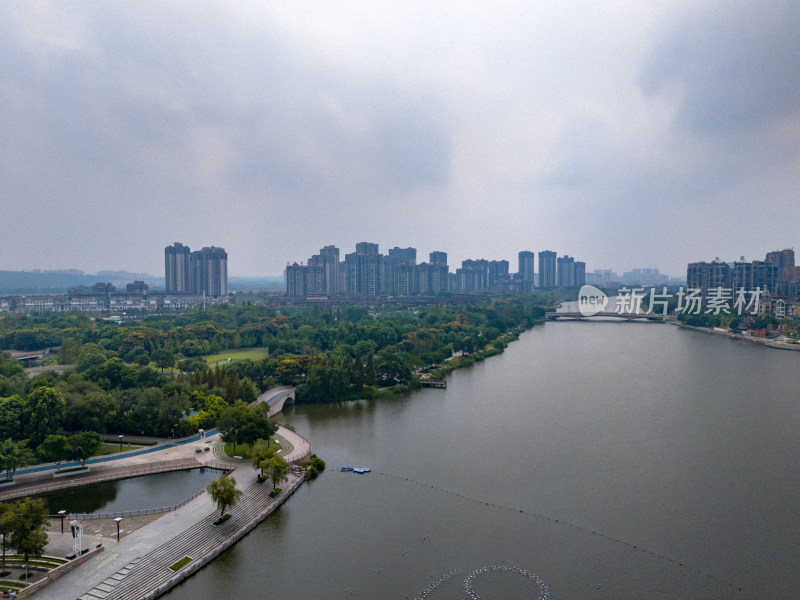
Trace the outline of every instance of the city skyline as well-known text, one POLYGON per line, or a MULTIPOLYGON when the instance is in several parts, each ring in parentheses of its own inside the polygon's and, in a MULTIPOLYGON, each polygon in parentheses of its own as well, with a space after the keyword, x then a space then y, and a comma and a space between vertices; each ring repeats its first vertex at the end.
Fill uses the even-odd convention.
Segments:
POLYGON ((194 248, 211 238, 231 254, 230 272, 240 276, 279 275, 287 261, 316 251, 317 239, 344 248, 363 238, 428 250, 429 240, 446 249, 453 265, 472 257, 511 258, 521 249, 564 248, 594 268, 630 269, 650 264, 676 276, 696 257, 761 255, 772 247, 792 246, 800 210, 795 198, 800 182, 800 40, 793 30, 800 13, 797 3, 608 3, 588 9, 583 3, 417 4, 271 6, 245 3, 96 4, 10 1, 0 4, 0 62, 2 206, 0 268, 161 271, 162 255, 139 250, 180 240, 194 248))

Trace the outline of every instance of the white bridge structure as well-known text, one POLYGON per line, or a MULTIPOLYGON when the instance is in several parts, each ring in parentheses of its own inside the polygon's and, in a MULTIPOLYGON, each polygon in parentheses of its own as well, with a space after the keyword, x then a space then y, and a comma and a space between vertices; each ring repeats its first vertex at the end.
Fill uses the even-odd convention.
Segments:
POLYGON ((252 404, 268 403, 269 408, 268 413, 268 417, 272 417, 277 413, 281 412, 285 403, 294 403, 296 395, 294 386, 283 386, 272 388, 261 394, 252 404))
POLYGON ((580 321, 598 319, 615 319, 619 321, 639 321, 662 322, 667 319, 666 315, 651 313, 632 313, 624 312, 620 313, 614 312, 599 312, 595 314, 586 315, 579 312, 547 312, 545 316, 549 320, 555 321, 560 320, 567 320, 580 321))

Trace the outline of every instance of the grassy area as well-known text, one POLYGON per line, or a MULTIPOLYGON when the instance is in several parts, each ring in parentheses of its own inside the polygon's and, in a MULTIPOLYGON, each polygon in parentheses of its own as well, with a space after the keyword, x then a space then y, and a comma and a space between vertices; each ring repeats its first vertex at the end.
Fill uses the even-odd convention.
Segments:
MULTIPOLYGON (((159 442, 152 440, 130 439, 123 437, 122 443, 126 445, 129 443, 136 446, 152 446, 157 444, 159 442)), ((106 437, 101 441, 108 444, 119 444, 119 438, 112 438, 106 437)))
MULTIPOLYGON (((236 444, 236 449, 234 453, 234 443, 226 443, 223 451, 229 456, 238 456, 248 458, 250 455, 250 444, 236 444)), ((270 440, 270 445, 277 445, 278 449, 282 447, 278 441, 273 436, 270 440)))
POLYGON ((0 589, 12 589, 19 590, 25 587, 28 584, 13 581, 5 580, 0 580, 0 589))
MULTIPOLYGON (((32 558, 28 561, 28 565, 47 568, 56 568, 67 561, 60 561, 56 559, 36 559, 32 558)), ((7 566, 24 566, 25 562, 24 558, 13 558, 7 557, 6 562, 7 566)))
POLYGON ((174 564, 169 567, 174 571, 178 571, 181 568, 187 564, 192 560, 190 557, 186 556, 174 564))
POLYGON ((97 452, 94 456, 102 456, 126 451, 141 448, 141 446, 131 444, 130 446, 126 443, 123 442, 121 450, 119 443, 102 443, 100 447, 97 452))
POLYGON ((254 360, 266 357, 268 354, 267 348, 248 348, 232 349, 216 354, 208 355, 204 357, 207 362, 210 366, 214 366, 219 363, 226 362, 230 362, 249 359, 254 360))

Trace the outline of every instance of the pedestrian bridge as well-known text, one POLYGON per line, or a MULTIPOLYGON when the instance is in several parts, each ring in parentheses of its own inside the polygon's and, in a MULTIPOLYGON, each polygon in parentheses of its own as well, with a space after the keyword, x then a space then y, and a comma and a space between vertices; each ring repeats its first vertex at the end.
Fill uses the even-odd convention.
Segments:
POLYGON ((628 313, 602 312, 592 315, 585 315, 579 312, 547 312, 545 317, 549 320, 580 320, 613 319, 630 322, 633 321, 645 321, 662 322, 666 319, 665 315, 649 313, 628 313))
POLYGON ((294 403, 296 395, 294 386, 282 386, 268 390, 260 395, 252 404, 268 403, 269 408, 268 413, 268 417, 272 417, 277 413, 281 412, 285 403, 294 403))

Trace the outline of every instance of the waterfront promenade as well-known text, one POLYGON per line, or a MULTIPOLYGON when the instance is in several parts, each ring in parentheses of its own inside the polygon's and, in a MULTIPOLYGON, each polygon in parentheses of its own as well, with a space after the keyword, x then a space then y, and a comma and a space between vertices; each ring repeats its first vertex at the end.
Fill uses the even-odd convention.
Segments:
MULTIPOLYGON (((127 535, 119 542, 106 547, 104 552, 32 595, 32 598, 67 600, 141 600, 157 597, 205 564, 246 534, 296 490, 303 481, 303 473, 298 469, 292 472, 288 481, 282 485, 283 491, 274 499, 269 497, 271 483, 257 484, 257 471, 244 459, 235 460, 237 486, 245 492, 240 502, 227 510, 233 517, 219 527, 212 524, 219 515, 216 506, 207 493, 200 494, 197 498, 174 511, 165 514, 152 523, 127 535), (185 557, 190 557, 190 561, 176 572, 169 567, 185 557)), ((311 445, 301 435, 281 426, 277 435, 287 442, 285 456, 291 463, 311 454, 311 445)))

